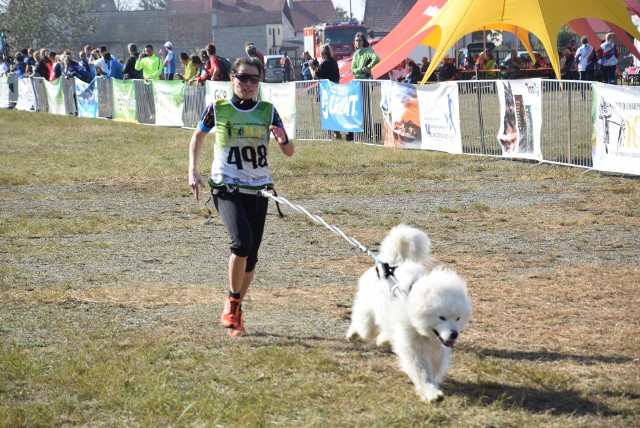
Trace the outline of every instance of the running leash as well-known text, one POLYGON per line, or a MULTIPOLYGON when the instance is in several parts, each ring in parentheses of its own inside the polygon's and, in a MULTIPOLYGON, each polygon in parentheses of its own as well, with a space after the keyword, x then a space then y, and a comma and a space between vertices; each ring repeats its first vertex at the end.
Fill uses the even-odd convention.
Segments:
POLYGON ((297 212, 304 214, 313 220, 315 223, 323 225, 334 233, 340 236, 359 250, 366 253, 375 261, 377 271, 379 276, 382 274, 386 279, 390 279, 394 284, 390 287, 393 294, 395 294, 397 290, 404 295, 405 293, 399 286, 398 282, 393 274, 396 267, 392 267, 387 263, 382 262, 375 253, 368 249, 354 238, 347 235, 338 227, 329 224, 323 219, 321 217, 311 213, 303 207, 293 203, 282 197, 275 195, 264 189, 262 189, 259 195, 272 199, 278 203, 286 204, 297 212), (377 269, 379 265, 382 269, 377 269))

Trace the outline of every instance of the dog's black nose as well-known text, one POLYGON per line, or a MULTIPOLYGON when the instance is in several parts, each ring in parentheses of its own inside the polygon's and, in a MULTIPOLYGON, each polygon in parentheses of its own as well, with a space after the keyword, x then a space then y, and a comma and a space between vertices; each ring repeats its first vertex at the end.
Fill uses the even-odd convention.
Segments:
POLYGON ((456 340, 459 334, 457 331, 453 330, 450 332, 449 339, 452 340, 456 340))

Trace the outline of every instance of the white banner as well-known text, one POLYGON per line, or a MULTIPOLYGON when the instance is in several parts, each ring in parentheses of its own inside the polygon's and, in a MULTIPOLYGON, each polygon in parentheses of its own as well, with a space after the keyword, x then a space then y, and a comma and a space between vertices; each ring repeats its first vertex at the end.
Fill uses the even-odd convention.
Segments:
POLYGON ((295 139, 296 108, 295 95, 295 82, 287 83, 260 83, 260 100, 266 101, 272 103, 275 107, 285 127, 287 134, 290 139, 295 139))
POLYGON ((156 115, 156 126, 174 126, 183 127, 182 113, 184 101, 184 84, 180 81, 168 81, 158 80, 153 82, 153 87, 156 115))
POLYGON ((640 89, 633 88, 626 86, 619 86, 600 83, 593 83, 592 120, 593 125, 592 148, 593 168, 597 170, 640 175, 640 89))
POLYGON ((233 87, 232 82, 220 81, 205 81, 205 97, 206 105, 212 104, 218 99, 225 99, 223 98, 231 99, 233 95, 233 87))
POLYGON ((496 82, 497 92, 500 104, 500 114, 501 120, 497 138, 502 148, 503 156, 542 160, 540 136, 542 122, 541 105, 541 79, 524 79, 522 80, 500 80, 496 82))
POLYGON ((10 103, 9 90, 8 79, 8 75, 4 75, 0 76, 0 108, 4 109, 9 107, 10 103))
POLYGON ((420 148, 424 149, 441 151, 458 154, 462 153, 462 144, 460 126, 459 96, 457 82, 447 82, 429 85, 419 85, 417 94, 419 104, 422 141, 420 148))
POLYGON ((31 78, 25 78, 19 79, 18 88, 18 100, 16 105, 16 109, 26 111, 35 111, 36 100, 32 82, 31 78))

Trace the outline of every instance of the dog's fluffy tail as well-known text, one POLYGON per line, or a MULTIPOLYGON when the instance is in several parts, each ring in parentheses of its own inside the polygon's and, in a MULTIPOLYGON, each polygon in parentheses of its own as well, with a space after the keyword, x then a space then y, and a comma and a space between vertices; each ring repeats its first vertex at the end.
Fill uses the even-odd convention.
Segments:
POLYGON ((393 227, 381 243, 379 255, 380 260, 391 265, 399 265, 401 262, 409 260, 418 263, 424 263, 430 259, 431 241, 425 233, 418 229, 403 224, 393 227))

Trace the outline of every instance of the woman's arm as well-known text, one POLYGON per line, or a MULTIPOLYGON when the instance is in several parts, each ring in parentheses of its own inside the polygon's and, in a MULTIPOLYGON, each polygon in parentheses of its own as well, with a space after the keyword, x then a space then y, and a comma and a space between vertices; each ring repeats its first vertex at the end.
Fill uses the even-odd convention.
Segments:
POLYGON ((198 162, 203 144, 207 133, 197 128, 192 135, 190 143, 189 154, 189 166, 188 179, 191 190, 197 200, 199 200, 199 186, 206 186, 205 182, 198 170, 198 162))

